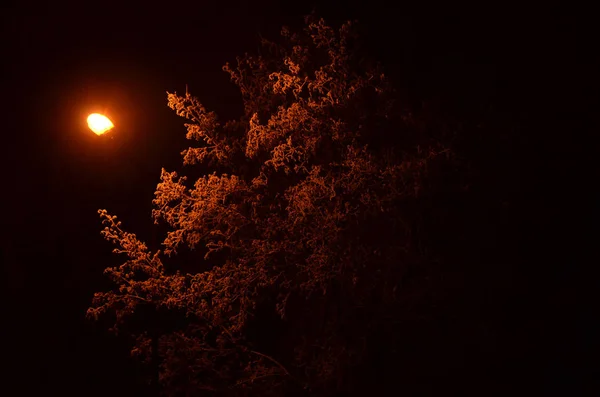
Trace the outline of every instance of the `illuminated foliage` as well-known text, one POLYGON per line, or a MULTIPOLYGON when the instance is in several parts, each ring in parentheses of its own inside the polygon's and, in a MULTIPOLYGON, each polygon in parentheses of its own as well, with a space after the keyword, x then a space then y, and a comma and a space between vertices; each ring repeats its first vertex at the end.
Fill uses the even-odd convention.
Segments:
POLYGON ((200 390, 233 395, 284 395, 292 390, 324 395, 347 387, 353 369, 364 359, 367 329, 385 324, 384 319, 411 288, 401 286, 406 274, 422 258, 415 245, 412 218, 416 200, 426 191, 428 166, 448 151, 432 148, 404 148, 396 154, 371 138, 386 129, 390 145, 409 129, 384 127, 393 117, 393 92, 382 71, 361 61, 353 46, 357 39, 351 22, 336 30, 323 21, 307 17, 305 31, 296 34, 283 29, 283 45, 263 41, 264 55, 240 57, 236 64, 223 67, 240 90, 244 101, 244 113, 239 121, 222 123, 191 94, 168 93, 168 106, 187 121, 187 138, 199 144, 183 152, 184 164, 214 167, 214 171, 188 184, 186 177, 163 169, 153 203, 154 222, 169 227, 161 251, 153 252, 133 234, 124 232, 116 218, 101 210, 105 238, 117 244, 115 251, 128 257, 121 266, 105 270, 116 286, 113 290, 96 294, 88 315, 114 314, 116 330, 126 327, 136 313, 149 307, 156 316, 165 311, 175 313, 183 320, 172 326, 163 325, 153 334, 144 330, 137 332, 133 354, 160 359, 160 380, 168 395, 194 395, 200 390), (173 269, 178 252, 189 250, 199 253, 183 271, 173 269), (278 349, 266 348, 264 338, 278 341, 278 349), (286 327, 286 332, 276 332, 275 325, 286 327), (269 319, 265 312, 275 314, 279 320, 269 319))

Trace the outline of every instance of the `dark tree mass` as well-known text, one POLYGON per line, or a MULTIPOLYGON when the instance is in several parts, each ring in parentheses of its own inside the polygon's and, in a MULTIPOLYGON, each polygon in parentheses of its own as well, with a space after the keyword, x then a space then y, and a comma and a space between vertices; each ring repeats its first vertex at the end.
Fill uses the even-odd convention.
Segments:
POLYGON ((421 299, 409 296, 430 294, 422 279, 437 259, 427 251, 427 225, 420 220, 438 189, 450 197, 460 195, 464 188, 452 173, 441 170, 453 167, 452 149, 414 126, 415 120, 398 108, 384 73, 356 54, 354 29, 349 22, 335 29, 320 19, 309 18, 303 31, 296 33, 283 29, 283 45, 263 41, 260 56, 246 55, 224 69, 242 92, 245 112, 239 120, 222 122, 190 94, 168 93, 168 106, 187 120, 187 137, 200 143, 182 152, 186 166, 206 164, 217 170, 193 180, 163 169, 153 203, 153 220, 169 226, 160 251, 154 252, 104 210, 100 211, 106 227, 103 233, 127 259, 121 266, 105 270, 117 286, 111 291, 96 294, 89 315, 95 318, 107 312, 115 315, 117 330, 140 310, 146 314, 136 325, 134 354, 158 359, 160 381, 168 395, 193 395, 200 390, 236 395, 283 395, 303 392, 313 395, 330 395, 368 389, 361 375, 379 362, 401 356, 402 341, 397 338, 405 303, 422 304, 421 299), (185 272, 169 259, 185 249, 195 251, 185 259, 185 272), (150 332, 144 327, 145 322, 159 324, 150 332), (160 318, 166 312, 177 313, 167 321, 160 318))
POLYGON ((394 12, 388 5, 241 3, 202 6, 183 3, 159 10, 121 5, 94 14, 56 5, 53 19, 36 9, 7 6, 1 17, 7 45, 7 92, 23 92, 4 100, 9 122, 5 138, 2 249, 4 363, 2 395, 225 396, 428 396, 597 395, 599 374, 596 314, 597 272, 583 266, 584 252, 594 226, 586 206, 592 196, 581 189, 593 181, 587 131, 594 125, 587 99, 595 90, 595 55, 579 49, 592 34, 589 23, 560 7, 499 9, 457 5, 430 8, 402 2, 394 12), (98 137, 85 129, 86 114, 107 112, 115 128, 98 137))

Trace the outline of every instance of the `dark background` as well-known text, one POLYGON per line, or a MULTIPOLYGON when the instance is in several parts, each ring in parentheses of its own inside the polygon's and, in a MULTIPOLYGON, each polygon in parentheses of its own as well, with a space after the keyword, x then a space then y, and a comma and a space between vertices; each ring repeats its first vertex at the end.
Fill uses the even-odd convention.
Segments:
MULTIPOLYGON (((36 4, 31 2, 4 5, 1 10, 2 92, 1 256, 2 270, 2 395, 29 395, 39 389, 51 394, 120 395, 140 393, 135 366, 127 360, 126 347, 83 319, 93 292, 108 287, 101 270, 117 261, 100 235, 99 207, 119 216, 127 229, 154 244, 157 237, 151 232, 150 203, 162 167, 173 170, 181 163, 179 152, 186 146, 184 125, 166 105, 166 90, 184 92, 186 84, 205 106, 226 118, 236 117, 241 109, 240 96, 221 66, 241 54, 258 50, 259 34, 275 39, 282 25, 301 26, 302 16, 314 9, 330 23, 358 18, 372 55, 381 60, 409 106, 432 103, 468 120, 483 109, 493 109, 506 133, 502 138, 473 137, 470 153, 480 160, 490 188, 506 187, 506 199, 514 209, 505 227, 511 263, 502 273, 506 289, 501 309, 495 311, 496 323, 503 324, 503 348, 481 347, 507 351, 496 358, 511 366, 543 396, 558 392, 574 395, 590 392, 598 373, 594 322, 595 273, 583 277, 582 269, 590 270, 596 257, 583 254, 596 229, 586 209, 596 196, 585 192, 595 181, 590 131, 598 131, 591 100, 596 90, 597 47, 594 43, 592 12, 554 2, 523 6, 500 2, 477 5, 395 1, 394 8, 379 1, 363 2, 203 2, 173 1, 157 5, 101 2, 36 4), (98 138, 86 130, 85 117, 94 110, 108 114, 117 126, 112 139, 98 138)), ((514 391, 518 382, 508 379, 502 387, 514 391)))

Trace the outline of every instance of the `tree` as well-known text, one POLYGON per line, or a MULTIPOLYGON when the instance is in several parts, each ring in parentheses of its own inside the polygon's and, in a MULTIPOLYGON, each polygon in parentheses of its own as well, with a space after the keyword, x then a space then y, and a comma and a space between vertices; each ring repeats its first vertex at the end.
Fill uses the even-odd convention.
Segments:
MULTIPOLYGON (((192 94, 168 93, 168 106, 186 120, 187 138, 201 143, 183 152, 184 165, 213 168, 195 181, 163 169, 153 202, 154 221, 167 227, 162 250, 153 252, 106 210, 99 210, 105 226, 103 236, 116 245, 115 252, 127 256, 123 264, 104 271, 115 282, 115 289, 95 294, 88 316, 112 315, 115 331, 124 330, 136 339, 131 353, 160 362, 159 381, 168 395, 191 395, 203 390, 226 395, 282 395, 304 391, 313 395, 330 395, 357 387, 363 365, 376 357, 371 345, 397 319, 399 308, 416 302, 409 281, 429 258, 420 242, 419 220, 423 198, 431 192, 430 177, 449 156, 450 151, 424 135, 419 135, 413 119, 397 108, 392 87, 379 66, 362 58, 355 26, 349 22, 336 29, 313 17, 307 17, 305 29, 297 34, 283 28, 281 44, 263 40, 262 55, 238 57, 237 64, 223 66, 243 96, 244 112, 240 119, 223 123, 192 94), (188 251, 184 264, 177 262, 178 254, 188 251)), ((394 351, 396 341, 391 337, 385 350, 394 351)))

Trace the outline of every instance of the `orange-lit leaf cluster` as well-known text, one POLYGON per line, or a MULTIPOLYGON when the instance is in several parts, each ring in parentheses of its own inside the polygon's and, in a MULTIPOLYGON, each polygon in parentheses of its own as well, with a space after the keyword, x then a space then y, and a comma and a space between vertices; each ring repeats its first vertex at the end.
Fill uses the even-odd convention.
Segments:
MULTIPOLYGON (((422 189, 428 162, 433 152, 411 152, 408 147, 400 157, 368 143, 390 116, 392 91, 382 71, 361 63, 350 44, 356 38, 350 22, 336 31, 321 20, 307 19, 306 29, 298 34, 283 30, 284 44, 263 42, 264 55, 240 57, 236 64, 223 67, 243 94, 244 112, 240 120, 222 123, 193 96, 168 93, 168 106, 187 121, 187 138, 199 143, 184 152, 184 163, 215 167, 215 171, 190 182, 176 172, 162 171, 153 202, 154 221, 168 227, 161 252, 152 252, 132 234, 123 232, 115 218, 102 211, 106 228, 103 234, 128 258, 124 264, 106 271, 116 284, 116 289, 96 295, 91 316, 109 310, 117 314, 117 327, 143 305, 177 311, 188 320, 183 328, 157 335, 163 383, 175 395, 182 380, 189 390, 257 387, 263 395, 280 393, 284 384, 295 382, 316 390, 347 375, 344 369, 361 359, 363 326, 345 327, 345 343, 339 333, 360 308, 366 309, 364 328, 383 315, 396 298, 399 282, 415 255, 411 245, 410 208, 422 189), (259 308, 267 305, 305 337, 293 341, 286 365, 258 350, 248 335, 259 308), (165 265, 182 250, 197 250, 198 256, 181 271, 165 265), (328 339, 328 349, 318 348, 328 339)), ((148 352, 147 338, 140 334, 136 353, 148 352)))

